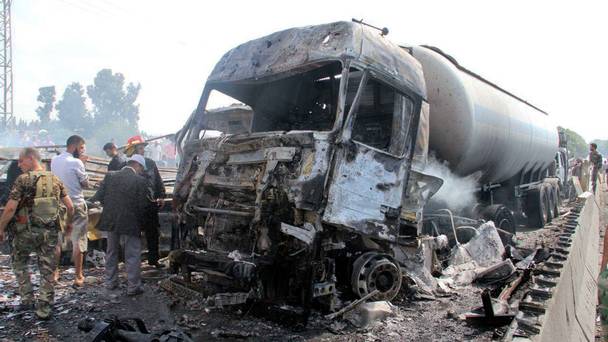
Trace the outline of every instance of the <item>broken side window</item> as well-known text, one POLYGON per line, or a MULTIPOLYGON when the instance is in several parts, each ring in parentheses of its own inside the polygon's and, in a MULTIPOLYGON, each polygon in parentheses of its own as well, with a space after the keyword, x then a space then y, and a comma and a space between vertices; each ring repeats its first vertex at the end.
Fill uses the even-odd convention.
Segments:
POLYGON ((276 76, 269 80, 247 81, 215 85, 216 90, 239 101, 253 109, 253 117, 251 127, 252 132, 305 130, 320 131, 331 131, 336 115, 340 78, 342 67, 341 62, 330 62, 322 65, 308 66, 294 74, 276 76))
MULTIPOLYGON (((355 114, 352 135, 353 140, 397 156, 402 156, 405 152, 407 135, 409 130, 414 109, 414 103, 410 98, 398 92, 391 87, 377 80, 369 78, 363 90, 358 107, 355 114)), ((361 75, 354 74, 349 80, 349 90, 346 104, 352 103, 361 75)), ((351 107, 347 105, 347 110, 351 107)))

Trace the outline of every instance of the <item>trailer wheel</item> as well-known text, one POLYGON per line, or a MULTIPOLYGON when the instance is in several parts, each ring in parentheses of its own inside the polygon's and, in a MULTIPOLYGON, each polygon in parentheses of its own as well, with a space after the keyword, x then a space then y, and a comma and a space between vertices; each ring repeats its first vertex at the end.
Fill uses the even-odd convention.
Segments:
POLYGON ((547 211, 546 217, 547 217, 545 222, 547 223, 551 222, 554 217, 554 203, 556 202, 555 197, 555 193, 552 185, 550 184, 544 184, 543 187, 545 199, 546 205, 545 203, 546 213, 547 211))
POLYGON ((531 228, 542 228, 547 221, 546 198, 544 189, 545 188, 541 187, 537 189, 529 190, 526 196, 526 200, 525 211, 527 219, 527 226, 531 228))
POLYGON ((560 212, 559 208, 561 205, 561 195, 560 188, 559 186, 555 186, 554 189, 555 193, 554 212, 554 217, 557 218, 560 214, 560 212))
POLYGON ((495 204, 487 207, 482 210, 482 217, 486 220, 490 220, 494 222, 496 227, 506 231, 515 235, 516 231, 516 224, 515 219, 510 209, 504 205, 499 204, 495 204))

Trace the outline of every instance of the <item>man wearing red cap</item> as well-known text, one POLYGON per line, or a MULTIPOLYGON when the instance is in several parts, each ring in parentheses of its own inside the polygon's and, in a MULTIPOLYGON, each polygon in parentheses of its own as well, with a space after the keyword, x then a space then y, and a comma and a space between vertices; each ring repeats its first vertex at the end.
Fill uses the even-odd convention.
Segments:
MULTIPOLYGON (((165 197, 165 187, 156 164, 151 158, 144 158, 146 164, 143 176, 148 180, 149 189, 153 199, 157 201, 158 206, 151 206, 148 213, 145 216, 147 220, 144 224, 144 231, 146 238, 148 250, 148 264, 161 269, 162 265, 158 263, 159 255, 159 230, 160 226, 159 219, 159 210, 164 204, 163 200, 165 197)), ((130 157, 135 154, 144 156, 145 147, 148 143, 139 135, 128 139, 125 151, 127 156, 130 157)))

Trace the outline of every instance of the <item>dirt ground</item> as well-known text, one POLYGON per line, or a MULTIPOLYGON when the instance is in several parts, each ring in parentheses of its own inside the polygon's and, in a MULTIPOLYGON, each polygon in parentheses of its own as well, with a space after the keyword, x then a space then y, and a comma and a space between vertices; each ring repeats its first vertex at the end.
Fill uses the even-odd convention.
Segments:
MULTIPOLYGON (((71 286, 73 279, 73 268, 65 270, 56 289, 56 300, 53 319, 46 322, 37 320, 32 312, 16 313, 11 309, 18 304, 16 284, 10 268, 9 257, 3 254, 0 258, 0 341, 82 341, 93 340, 91 336, 78 330, 77 323, 87 317, 98 319, 108 318, 114 315, 122 318, 137 317, 144 321, 151 332, 159 332, 172 329, 188 332, 197 341, 216 339, 234 340, 239 339, 274 341, 372 341, 376 340, 393 341, 408 339, 423 341, 451 341, 462 338, 480 340, 490 340, 492 331, 484 331, 468 326, 456 318, 458 314, 467 310, 478 301, 480 289, 472 288, 449 297, 432 300, 414 300, 400 298, 395 302, 397 314, 375 325, 371 329, 358 330, 344 321, 328 322, 320 316, 313 314, 307 326, 278 324, 269 317, 254 315, 248 307, 219 310, 205 310, 197 306, 197 302, 189 302, 173 296, 159 287, 159 280, 167 276, 166 272, 153 269, 144 269, 145 293, 136 297, 127 297, 125 287, 110 292, 102 286, 103 269, 90 268, 87 272, 87 286, 78 290, 71 286)), ((32 279, 37 284, 38 276, 32 279)))
MULTIPOLYGON (((145 293, 135 297, 126 297, 125 278, 119 290, 109 291, 103 287, 103 268, 89 268, 86 272, 86 287, 78 289, 72 288, 73 268, 62 269, 62 277, 56 288, 56 299, 53 319, 43 322, 36 319, 32 312, 16 312, 12 309, 18 304, 17 287, 10 265, 10 258, 6 255, 0 255, 0 341, 91 341, 93 336, 80 331, 77 327, 78 322, 86 318, 100 320, 114 316, 121 318, 140 317, 153 334, 168 330, 186 331, 196 341, 216 340, 289 341, 451 341, 459 340, 488 341, 500 337, 505 328, 497 329, 470 325, 458 316, 481 304, 480 295, 482 289, 474 286, 464 288, 445 296, 432 299, 422 296, 407 296, 403 294, 393 301, 396 314, 376 323, 365 329, 356 328, 346 320, 329 321, 314 312, 307 325, 278 323, 276 316, 262 314, 255 307, 249 306, 219 310, 202 308, 196 301, 189 301, 170 294, 159 286, 160 281, 170 275, 164 270, 160 271, 144 266, 143 273, 145 293)), ((555 235, 551 229, 525 231, 518 234, 517 243, 521 246, 533 248, 542 242, 549 243, 555 235)), ((33 279, 37 285, 38 279, 36 275, 33 279)))

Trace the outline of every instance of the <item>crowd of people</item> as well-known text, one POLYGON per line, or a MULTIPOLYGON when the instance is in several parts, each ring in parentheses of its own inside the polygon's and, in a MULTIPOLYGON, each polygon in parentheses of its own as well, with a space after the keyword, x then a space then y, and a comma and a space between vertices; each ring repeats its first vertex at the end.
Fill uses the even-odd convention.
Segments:
POLYGON ((46 129, 41 129, 39 130, 12 130, 5 133, 0 139, 0 146, 22 146, 26 147, 43 146, 51 146, 55 145, 53 140, 49 133, 46 129))
POLYGON ((595 193, 597 189, 597 183, 603 183, 608 184, 608 162, 597 150, 597 146, 594 142, 589 145, 589 153, 588 158, 584 160, 580 158, 575 159, 571 170, 572 176, 578 177, 583 191, 591 190, 595 193))
MULTIPOLYGON (((36 148, 29 147, 23 148, 19 156, 18 165, 22 172, 14 181, 4 210, 0 219, 0 242, 4 241, 9 231, 12 238, 12 263, 21 299, 20 309, 27 310, 35 309, 35 314, 41 319, 49 319, 54 298, 54 287, 60 276, 58 265, 62 248, 70 241, 72 246, 72 260, 75 270, 74 287, 83 287, 85 278, 83 268, 84 254, 87 250, 87 232, 88 224, 87 205, 82 190, 90 187, 89 179, 84 165, 88 159, 85 140, 76 134, 67 139, 65 151, 53 158, 47 171, 36 148), (27 265, 31 252, 38 254, 38 265, 41 277, 37 300, 34 294, 27 265)), ((159 210, 164 204, 165 190, 163 182, 155 162, 144 156, 147 143, 140 135, 128 139, 124 155, 119 152, 115 144, 109 143, 104 146, 104 150, 111 159, 106 176, 90 202, 99 202, 104 206, 97 228, 104 233, 107 240, 106 257, 106 286, 110 291, 118 287, 118 265, 120 244, 123 240, 127 281, 127 295, 136 296, 143 292, 141 281, 141 233, 145 234, 148 251, 148 264, 160 268, 159 259, 159 210)))

